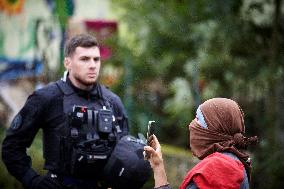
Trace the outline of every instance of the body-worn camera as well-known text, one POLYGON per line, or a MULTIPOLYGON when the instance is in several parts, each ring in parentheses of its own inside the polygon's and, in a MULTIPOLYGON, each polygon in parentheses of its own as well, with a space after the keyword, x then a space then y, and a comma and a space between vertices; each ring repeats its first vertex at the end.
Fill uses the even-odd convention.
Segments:
POLYGON ((99 132, 104 133, 111 133, 113 124, 114 118, 112 111, 108 109, 104 106, 103 109, 95 110, 93 110, 84 106, 81 106, 75 105, 70 115, 69 116, 69 125, 72 127, 76 128, 80 128, 84 126, 91 127, 94 129, 99 133, 99 132))

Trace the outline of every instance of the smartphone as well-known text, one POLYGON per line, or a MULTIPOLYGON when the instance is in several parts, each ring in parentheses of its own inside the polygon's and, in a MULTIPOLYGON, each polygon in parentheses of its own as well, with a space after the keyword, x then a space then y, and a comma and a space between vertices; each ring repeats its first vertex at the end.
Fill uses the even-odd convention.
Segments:
MULTIPOLYGON (((153 121, 149 121, 148 124, 147 132, 146 134, 147 140, 146 138, 147 142, 147 145, 150 145, 150 139, 149 141, 150 136, 154 134, 155 128, 155 123, 157 122, 153 121)), ((144 161, 145 160, 149 159, 149 155, 144 151, 143 153, 144 157, 144 161)))
POLYGON ((155 123, 157 122, 153 121, 149 121, 148 123, 147 136, 147 144, 149 145, 150 140, 149 142, 149 140, 150 136, 154 134, 155 128, 155 123))

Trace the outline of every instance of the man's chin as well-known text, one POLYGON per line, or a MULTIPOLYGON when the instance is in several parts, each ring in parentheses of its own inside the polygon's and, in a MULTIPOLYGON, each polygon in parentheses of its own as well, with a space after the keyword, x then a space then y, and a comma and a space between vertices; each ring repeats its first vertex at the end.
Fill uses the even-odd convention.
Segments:
POLYGON ((75 78, 78 83, 80 83, 80 85, 83 85, 87 87, 91 86, 95 84, 97 80, 97 78, 82 78, 79 77, 75 78))
POLYGON ((86 80, 82 82, 84 85, 89 86, 94 85, 96 83, 96 79, 88 79, 90 80, 86 80))

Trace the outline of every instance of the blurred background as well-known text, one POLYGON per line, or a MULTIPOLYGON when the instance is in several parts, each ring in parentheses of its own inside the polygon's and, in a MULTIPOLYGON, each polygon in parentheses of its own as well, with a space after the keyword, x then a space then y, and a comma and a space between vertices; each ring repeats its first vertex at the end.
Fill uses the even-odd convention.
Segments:
MULTIPOLYGON (((162 144, 169 180, 174 188, 178 188, 186 171, 199 161, 190 154, 188 139, 188 125, 195 116, 195 110, 201 102, 213 97, 227 97, 237 101, 245 113, 246 134, 250 136, 257 135, 260 139, 260 144, 248 150, 253 159, 252 188, 275 189, 284 187, 284 161, 280 161, 284 156, 284 40, 284 2, 280 0, 254 0, 230 1, 216 0, 212 1, 198 0, 156 0, 150 1, 140 0, 0 0, 0 142, 2 142, 5 132, 16 113, 20 110, 28 96, 35 90, 61 77, 64 70, 63 63, 63 44, 69 37, 79 33, 89 33, 97 37, 100 43, 103 62, 100 81, 117 93, 122 98, 129 115, 132 134, 145 133, 148 120, 157 120, 156 133, 162 144)), ((33 167, 41 173, 45 173, 42 169, 41 133, 39 133, 28 153, 33 157, 33 167)), ((0 189, 22 188, 19 184, 8 172, 0 160, 0 189)), ((153 188, 153 178, 143 188, 153 188)))

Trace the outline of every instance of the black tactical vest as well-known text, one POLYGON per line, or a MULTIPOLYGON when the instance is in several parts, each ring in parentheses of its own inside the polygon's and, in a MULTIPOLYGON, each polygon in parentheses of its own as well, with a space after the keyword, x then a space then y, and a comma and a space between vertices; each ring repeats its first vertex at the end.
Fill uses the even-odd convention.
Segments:
POLYGON ((115 119, 114 111, 109 99, 102 92, 101 86, 98 84, 98 91, 102 94, 98 95, 102 97, 94 100, 86 99, 79 96, 77 94, 70 85, 63 81, 57 81, 56 84, 64 95, 63 100, 63 111, 67 116, 66 121, 63 125, 59 127, 59 133, 55 134, 59 137, 59 156, 58 167, 61 174, 68 175, 78 178, 98 178, 101 176, 102 170, 115 145, 121 130, 115 119))

